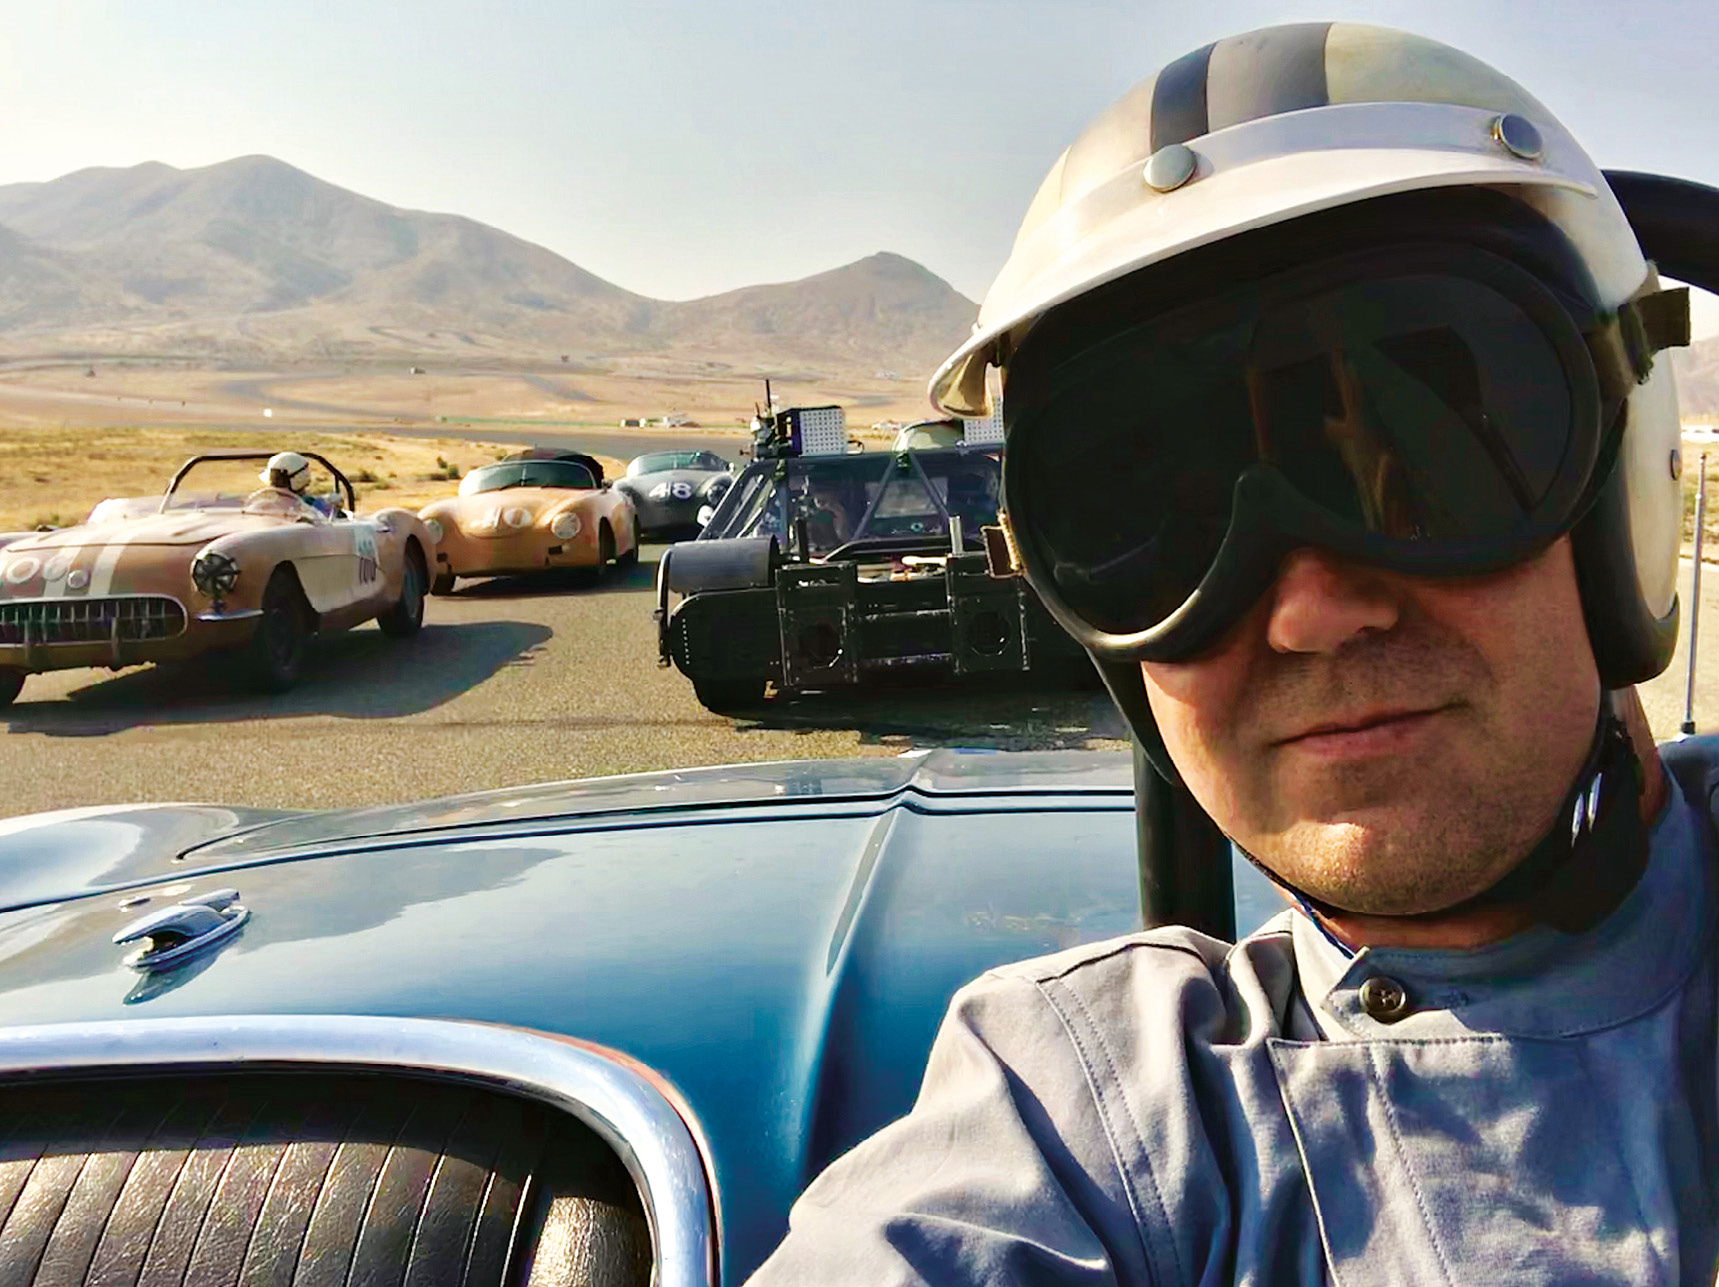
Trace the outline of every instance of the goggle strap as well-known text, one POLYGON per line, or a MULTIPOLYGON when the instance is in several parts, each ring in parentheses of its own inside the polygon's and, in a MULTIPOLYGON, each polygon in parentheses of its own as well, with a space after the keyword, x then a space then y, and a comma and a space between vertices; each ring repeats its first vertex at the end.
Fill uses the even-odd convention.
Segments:
POLYGON ((1650 265, 1647 277, 1635 295, 1584 336, 1606 399, 1611 400, 1626 398, 1633 387, 1645 381, 1651 373, 1655 354, 1668 348, 1688 346, 1691 336, 1689 295, 1686 287, 1660 289, 1657 271, 1650 265))
POLYGON ((1640 322, 1650 353, 1656 353, 1670 347, 1687 347, 1691 342, 1691 324, 1689 287, 1678 287, 1656 291, 1633 300, 1634 312, 1640 322))

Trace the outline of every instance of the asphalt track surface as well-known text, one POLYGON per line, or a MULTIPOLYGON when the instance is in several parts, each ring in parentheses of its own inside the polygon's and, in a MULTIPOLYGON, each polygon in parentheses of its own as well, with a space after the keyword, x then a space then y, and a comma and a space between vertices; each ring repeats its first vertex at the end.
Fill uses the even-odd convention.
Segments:
POLYGON ((703 710, 678 671, 658 668, 653 620, 656 546, 647 546, 640 565, 587 590, 564 581, 518 578, 462 582, 454 595, 429 599, 424 630, 411 641, 390 641, 373 624, 317 641, 305 678, 289 694, 253 696, 203 664, 71 670, 31 676, 14 705, 0 709, 0 815, 102 803, 173 800, 313 808, 411 800, 540 781, 738 761, 898 753, 918 747, 952 745, 995 748, 1119 746, 1123 727, 1100 692, 1006 680, 961 688, 920 686, 769 701, 748 717, 726 718, 703 710))
MULTIPOLYGON (((1121 747, 1122 725, 1101 692, 1007 680, 981 685, 894 688, 773 700, 740 718, 716 716, 699 706, 683 676, 656 666, 652 613, 656 546, 647 546, 640 566, 587 590, 562 582, 513 578, 463 583, 454 596, 430 599, 424 632, 411 641, 390 641, 372 625, 318 641, 304 680, 290 694, 267 698, 246 693, 201 664, 108 671, 83 669, 32 676, 14 706, 0 709, 0 816, 106 802, 181 800, 311 808, 402 801, 548 780, 749 760, 893 754, 934 745, 1005 749, 1121 747)), ((1704 568, 1696 712, 1700 731, 1719 730, 1719 564, 1704 568)), ((1683 717, 1686 632, 1670 670, 1643 689, 1650 720, 1660 738, 1674 736, 1683 717)), ((1686 562, 1682 601, 1690 603, 1686 562)))

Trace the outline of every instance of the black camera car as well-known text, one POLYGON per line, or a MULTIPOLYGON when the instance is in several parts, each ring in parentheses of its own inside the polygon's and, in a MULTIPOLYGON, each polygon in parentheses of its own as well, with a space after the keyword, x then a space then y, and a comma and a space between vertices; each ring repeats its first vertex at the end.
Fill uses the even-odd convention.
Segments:
POLYGON ((1034 670, 1086 675, 1089 663, 1019 577, 992 577, 981 530, 998 522, 1002 451, 999 423, 968 421, 960 445, 931 449, 868 452, 852 450, 839 406, 762 413, 754 426, 754 456, 695 540, 674 545, 661 557, 658 575, 659 662, 687 674, 704 706, 721 712, 758 704, 771 683, 778 694, 858 685, 921 670, 953 677, 1034 670))

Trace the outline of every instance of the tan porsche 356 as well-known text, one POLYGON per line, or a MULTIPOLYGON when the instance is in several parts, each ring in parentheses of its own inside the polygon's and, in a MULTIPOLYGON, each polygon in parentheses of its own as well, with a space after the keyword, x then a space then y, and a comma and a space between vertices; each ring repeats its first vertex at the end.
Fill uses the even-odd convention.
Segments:
POLYGON ((448 594, 459 577, 524 574, 560 569, 578 569, 593 582, 607 564, 626 567, 638 562, 639 523, 631 502, 604 479, 602 464, 587 454, 534 447, 468 473, 461 482, 456 496, 437 499, 418 512, 430 529, 437 549, 431 593, 448 594))
POLYGON ((142 662, 182 660, 212 650, 231 649, 249 679, 267 691, 282 691, 300 677, 309 636, 375 620, 390 636, 409 637, 420 629, 433 543, 429 531, 411 511, 394 507, 358 518, 351 483, 321 456, 303 455, 327 472, 328 490, 301 496, 288 489, 251 483, 227 492, 239 462, 266 462, 268 452, 237 451, 200 454, 182 465, 161 496, 102 501, 82 525, 23 536, 0 547, 0 706, 13 701, 30 673, 86 666, 117 668, 142 662))

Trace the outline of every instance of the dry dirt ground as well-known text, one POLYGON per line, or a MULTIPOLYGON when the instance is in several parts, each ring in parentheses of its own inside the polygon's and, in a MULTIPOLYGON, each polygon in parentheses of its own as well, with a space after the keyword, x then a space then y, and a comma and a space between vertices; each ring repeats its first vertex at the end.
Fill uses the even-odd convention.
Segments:
MULTIPOLYGON (((31 360, 0 364, 0 453, 28 429, 66 429, 74 443, 79 432, 102 427, 105 450, 113 446, 110 425, 256 430, 268 427, 380 430, 392 426, 482 442, 486 431, 506 430, 514 442, 522 431, 565 435, 614 430, 620 420, 685 415, 705 432, 734 436, 737 445, 753 406, 763 398, 763 376, 733 366, 634 356, 591 370, 572 363, 497 371, 402 363, 247 370, 174 359, 31 360)), ((921 375, 789 373, 776 374, 771 384, 778 406, 836 404, 846 408, 850 432, 875 444, 890 436, 870 429, 874 423, 911 421, 931 416, 921 375)), ((1684 445, 1685 537, 1692 535, 1697 462, 1703 450, 1709 452, 1715 488, 1719 488, 1719 444, 1691 440, 1684 445)), ((8 497, 16 483, 0 473, 0 514, 39 503, 8 497)), ((1719 552, 1719 498, 1710 493, 1707 538, 1719 552)), ((44 493, 45 513, 85 512, 44 493)), ((69 485, 56 470, 35 470, 49 478, 48 493, 69 485)), ((430 457, 448 457, 446 445, 430 443, 430 457)), ((0 457, 0 468, 31 464, 0 457)), ((399 448, 414 464, 421 451, 399 448)))
MULTIPOLYGON (((503 370, 430 365, 415 374, 406 362, 364 366, 306 365, 286 371, 203 366, 180 360, 41 360, 0 365, 0 425, 34 422, 52 424, 199 424, 267 421, 309 425, 450 424, 452 433, 488 421, 613 428, 620 419, 685 415, 705 426, 738 430, 764 395, 763 374, 710 364, 694 370, 647 358, 628 358, 592 371, 568 364, 503 370)), ((909 421, 930 415, 923 375, 776 372, 771 379, 778 406, 842 404, 854 429, 885 420, 909 421)))

